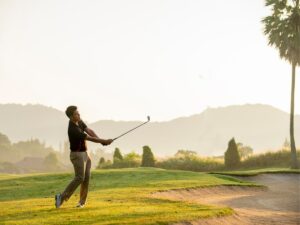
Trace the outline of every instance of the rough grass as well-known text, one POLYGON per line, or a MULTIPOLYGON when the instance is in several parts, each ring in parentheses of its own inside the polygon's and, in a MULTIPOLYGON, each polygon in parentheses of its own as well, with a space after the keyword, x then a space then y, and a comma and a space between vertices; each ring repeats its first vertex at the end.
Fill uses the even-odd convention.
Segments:
MULTIPOLYGON (((251 156, 242 161, 240 167, 245 169, 266 168, 274 167, 275 168, 286 168, 290 166, 291 164, 291 152, 287 150, 279 150, 281 151, 271 152, 267 152, 262 154, 254 155, 251 156)), ((297 157, 299 161, 300 159, 300 152, 298 149, 297 151, 297 157)))
MULTIPOLYGON (((224 164, 224 160, 220 159, 212 158, 205 158, 197 156, 193 156, 189 157, 173 157, 156 163, 156 167, 160 168, 169 169, 181 170, 192 171, 205 172, 222 171, 226 171, 226 168, 224 164)), ((291 152, 286 150, 280 150, 275 152, 268 152, 260 154, 250 156, 240 162, 236 169, 237 170, 244 170, 249 169, 247 170, 253 169, 252 170, 260 168, 260 169, 265 168, 288 168, 291 164, 291 152)), ((300 152, 298 149, 297 152, 298 159, 300 162, 300 152)))
POLYGON ((173 157, 156 163, 156 167, 160 168, 178 170, 196 171, 200 172, 209 171, 220 170, 224 168, 224 164, 223 160, 211 158, 205 158, 197 156, 194 156, 190 157, 173 157))
POLYGON ((209 217, 233 214, 233 210, 229 208, 203 205, 194 203, 151 198, 149 194, 153 192, 171 189, 192 188, 199 187, 223 185, 253 185, 225 175, 210 174, 182 171, 174 171, 152 168, 137 168, 133 169, 117 169, 93 171, 90 184, 90 189, 87 206, 81 209, 74 208, 78 200, 78 190, 73 197, 59 209, 55 209, 54 204, 54 194, 63 190, 74 175, 70 173, 50 174, 20 175, 0 175, 0 201, 3 207, 0 213, 0 224, 117 224, 169 224, 174 222, 192 220, 209 217))

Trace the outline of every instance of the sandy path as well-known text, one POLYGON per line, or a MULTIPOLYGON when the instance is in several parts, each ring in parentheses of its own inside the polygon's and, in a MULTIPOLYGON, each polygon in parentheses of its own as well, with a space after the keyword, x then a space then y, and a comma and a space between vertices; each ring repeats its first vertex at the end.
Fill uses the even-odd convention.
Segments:
POLYGON ((190 222, 188 221, 175 224, 178 225, 185 225, 189 224, 196 225, 202 224, 215 225, 221 224, 224 225, 259 224, 274 225, 300 225, 300 174, 263 174, 257 176, 241 178, 241 179, 265 185, 267 188, 240 187, 236 186, 224 186, 208 188, 191 189, 164 191, 166 192, 158 192, 151 194, 155 197, 194 202, 205 204, 229 206, 229 207, 233 208, 236 213, 232 216, 209 219, 204 219, 190 222))

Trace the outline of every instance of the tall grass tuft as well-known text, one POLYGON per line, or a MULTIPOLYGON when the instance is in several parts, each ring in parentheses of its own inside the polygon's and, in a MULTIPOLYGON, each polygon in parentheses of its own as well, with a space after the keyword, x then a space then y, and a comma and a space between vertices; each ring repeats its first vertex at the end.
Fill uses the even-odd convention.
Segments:
POLYGON ((183 157, 177 158, 179 157, 174 157, 167 159, 163 161, 160 161, 156 163, 156 167, 167 169, 183 170, 200 172, 203 171, 209 171, 222 170, 224 169, 224 165, 223 160, 216 159, 212 158, 204 158, 196 156, 192 156, 194 157, 183 157))
MULTIPOLYGON (((241 167, 244 168, 256 168, 275 167, 290 167, 291 163, 291 152, 286 150, 279 150, 281 151, 273 152, 269 152, 257 155, 253 155, 249 157, 241 162, 241 167)), ((298 150, 297 153, 297 157, 299 161, 300 158, 300 151, 298 150)))

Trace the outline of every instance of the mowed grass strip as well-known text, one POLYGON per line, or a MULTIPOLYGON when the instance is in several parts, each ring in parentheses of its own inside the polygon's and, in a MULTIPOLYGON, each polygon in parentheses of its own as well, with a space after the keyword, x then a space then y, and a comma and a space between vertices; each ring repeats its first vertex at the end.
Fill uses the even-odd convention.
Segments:
POLYGON ((273 173, 293 174, 300 174, 300 169, 281 168, 261 168, 259 169, 250 169, 231 171, 225 171, 215 172, 211 172, 211 174, 232 175, 237 176, 255 176, 260 174, 273 173))
POLYGON ((149 194, 153 192, 174 189, 191 188, 224 185, 245 185, 250 186, 254 184, 241 181, 237 179, 224 175, 220 175, 201 173, 183 171, 167 170, 152 168, 137 168, 133 169, 125 169, 97 170, 92 172, 90 184, 90 190, 86 207, 81 209, 74 208, 79 198, 78 189, 69 201, 64 203, 60 209, 55 209, 54 204, 54 194, 62 191, 73 177, 73 173, 48 174, 26 175, 22 176, 6 175, 0 175, 0 201, 4 207, 0 212, 0 224, 117 224, 168 224, 180 221, 189 221, 197 219, 218 216, 229 215, 233 213, 232 209, 225 207, 208 206, 189 202, 167 200, 151 198, 149 194))

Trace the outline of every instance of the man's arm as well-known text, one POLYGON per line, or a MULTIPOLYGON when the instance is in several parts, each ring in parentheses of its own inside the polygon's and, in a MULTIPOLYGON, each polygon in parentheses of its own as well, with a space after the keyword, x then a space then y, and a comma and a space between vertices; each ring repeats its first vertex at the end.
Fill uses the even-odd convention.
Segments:
POLYGON ((86 136, 86 140, 91 141, 97 143, 99 143, 105 146, 108 145, 109 145, 114 141, 111 139, 101 139, 97 137, 93 137, 88 135, 86 136))
POLYGON ((95 132, 91 129, 87 127, 86 126, 85 131, 89 136, 94 137, 95 137, 99 138, 95 132))

